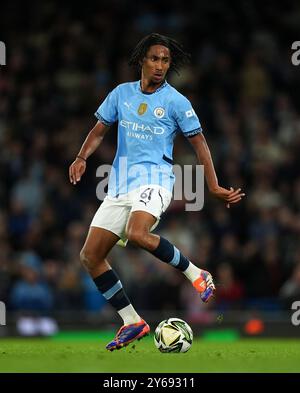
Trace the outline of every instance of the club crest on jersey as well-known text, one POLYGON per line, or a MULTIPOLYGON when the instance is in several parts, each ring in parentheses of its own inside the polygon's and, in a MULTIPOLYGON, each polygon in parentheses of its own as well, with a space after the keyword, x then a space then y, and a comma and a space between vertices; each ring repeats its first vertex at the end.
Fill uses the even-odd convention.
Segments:
POLYGON ((154 115, 158 118, 162 118, 164 116, 165 112, 165 110, 163 108, 159 107, 157 108, 155 108, 154 113, 154 115))
POLYGON ((143 115, 147 110, 147 104, 145 103, 141 103, 139 106, 138 110, 138 114, 141 115, 143 115))

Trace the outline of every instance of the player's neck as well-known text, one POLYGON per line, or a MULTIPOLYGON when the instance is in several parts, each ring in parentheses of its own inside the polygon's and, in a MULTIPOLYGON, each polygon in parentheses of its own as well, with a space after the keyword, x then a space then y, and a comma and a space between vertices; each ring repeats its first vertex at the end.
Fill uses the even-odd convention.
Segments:
POLYGON ((161 82, 156 84, 152 82, 152 81, 142 77, 141 80, 140 85, 142 92, 147 93, 152 93, 154 92, 161 86, 165 83, 165 80, 164 80, 161 82))

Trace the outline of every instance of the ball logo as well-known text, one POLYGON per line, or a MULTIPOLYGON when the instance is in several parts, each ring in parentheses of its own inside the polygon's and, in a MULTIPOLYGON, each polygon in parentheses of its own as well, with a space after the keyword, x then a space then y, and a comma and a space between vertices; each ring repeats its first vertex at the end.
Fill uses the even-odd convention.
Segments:
POLYGON ((165 110, 163 108, 159 107, 154 110, 154 115, 158 118, 162 118, 164 116, 165 112, 165 110))

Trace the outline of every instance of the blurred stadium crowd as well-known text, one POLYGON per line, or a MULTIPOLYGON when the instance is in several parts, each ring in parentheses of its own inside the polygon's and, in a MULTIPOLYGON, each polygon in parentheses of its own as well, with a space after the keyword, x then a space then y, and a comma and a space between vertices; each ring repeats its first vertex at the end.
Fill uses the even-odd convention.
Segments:
MULTIPOLYGON (((116 126, 111 129, 100 148, 88 161, 87 173, 75 188, 68 181, 68 169, 88 132, 96 120, 93 114, 108 92, 119 83, 134 80, 139 76, 126 65, 132 49, 143 36, 153 31, 168 35, 180 41, 192 55, 192 63, 178 75, 171 75, 167 80, 190 99, 199 117, 211 150, 220 184, 225 187, 241 187, 247 194, 241 205, 229 209, 206 193, 204 209, 199 212, 184 212, 184 202, 173 201, 156 231, 170 240, 197 264, 215 274, 218 292, 211 309, 246 309, 252 307, 275 309, 289 309, 293 300, 300 300, 300 112, 300 68, 291 64, 291 43, 299 38, 300 4, 296 1, 287 1, 282 4, 240 1, 229 7, 224 1, 200 2, 165 1, 158 7, 159 2, 110 0, 85 7, 80 3, 69 6, 49 1, 31 3, 10 1, 1 6, 1 39, 7 46, 7 64, 0 69, 0 299, 5 302, 9 310, 34 310, 45 314, 60 310, 99 310, 106 305, 80 264, 79 256, 91 219, 100 202, 96 197, 97 178, 96 170, 99 165, 112 163, 116 146, 116 126)), ((193 314, 200 313, 203 306, 184 276, 146 253, 129 245, 125 248, 115 247, 109 257, 136 308, 150 310, 177 309, 193 314)), ((197 164, 196 157, 188 142, 179 136, 175 142, 174 161, 178 164, 197 164)))

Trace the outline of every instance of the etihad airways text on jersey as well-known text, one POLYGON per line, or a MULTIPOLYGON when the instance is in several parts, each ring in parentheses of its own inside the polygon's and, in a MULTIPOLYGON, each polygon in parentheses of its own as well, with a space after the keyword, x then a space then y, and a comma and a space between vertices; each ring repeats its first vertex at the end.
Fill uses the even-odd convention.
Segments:
POLYGON ((149 132, 153 134, 160 135, 164 133, 165 131, 166 130, 162 127, 155 127, 143 124, 141 124, 134 122, 127 121, 122 119, 119 124, 123 127, 127 129, 129 129, 135 131, 149 132))

